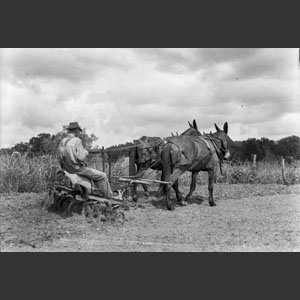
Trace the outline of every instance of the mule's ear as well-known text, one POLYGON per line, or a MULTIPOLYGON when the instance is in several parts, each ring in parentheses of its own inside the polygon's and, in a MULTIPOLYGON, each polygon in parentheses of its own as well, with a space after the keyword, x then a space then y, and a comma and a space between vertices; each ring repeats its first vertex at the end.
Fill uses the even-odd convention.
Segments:
POLYGON ((193 128, 193 125, 188 121, 189 126, 193 128))
POLYGON ((228 133, 228 124, 226 121, 223 128, 223 130, 227 135, 228 133))
POLYGON ((193 121, 193 125, 194 129, 198 130, 197 124, 195 118, 193 121))
POLYGON ((217 131, 218 132, 222 130, 215 124, 214 124, 217 131))

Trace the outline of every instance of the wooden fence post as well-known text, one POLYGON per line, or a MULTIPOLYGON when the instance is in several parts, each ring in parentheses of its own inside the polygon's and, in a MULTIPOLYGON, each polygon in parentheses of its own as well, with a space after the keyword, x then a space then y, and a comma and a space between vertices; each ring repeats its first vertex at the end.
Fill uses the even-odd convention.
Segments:
POLYGON ((253 154, 253 164, 254 168, 256 165, 256 161, 257 155, 255 154, 253 154))
POLYGON ((286 184, 285 175, 285 161, 283 157, 281 157, 281 161, 282 173, 282 178, 283 184, 286 184))
POLYGON ((108 179, 111 184, 112 172, 111 161, 110 157, 108 161, 109 163, 108 178, 108 179))
MULTIPOLYGON (((135 160, 135 148, 129 150, 129 176, 134 176, 136 175, 135 160)), ((136 186, 134 183, 131 188, 131 196, 133 196, 135 192, 136 186)))
POLYGON ((102 146, 102 151, 101 149, 102 157, 102 171, 105 172, 105 157, 104 146, 102 146))
POLYGON ((136 175, 135 160, 135 149, 131 149, 130 151, 129 149, 129 176, 134 176, 136 175))

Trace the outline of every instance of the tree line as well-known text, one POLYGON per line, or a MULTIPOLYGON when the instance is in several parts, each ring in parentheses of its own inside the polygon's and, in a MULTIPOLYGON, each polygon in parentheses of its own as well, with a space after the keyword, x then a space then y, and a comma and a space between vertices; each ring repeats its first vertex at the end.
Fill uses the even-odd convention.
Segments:
MULTIPOLYGON (((242 141, 232 141, 229 143, 229 147, 231 154, 231 161, 238 162, 251 161, 255 153, 257 157, 257 161, 269 161, 271 162, 279 159, 283 157, 287 159, 295 159, 300 160, 300 137, 293 135, 276 141, 265 138, 255 139, 257 138, 252 138, 242 141)), ((28 155, 42 155, 49 154, 56 155, 58 146, 61 139, 65 137, 67 134, 66 130, 67 126, 63 126, 61 131, 53 135, 46 133, 41 133, 36 136, 31 138, 28 142, 23 143, 23 142, 18 143, 10 148, 0 149, 0 154, 11 154, 15 151, 22 153, 28 153, 28 155)), ((94 134, 88 135, 85 128, 82 130, 80 137, 83 143, 84 147, 90 151, 98 151, 102 149, 97 146, 93 147, 93 143, 98 139, 94 134)), ((120 151, 116 151, 117 149, 127 147, 133 145, 133 142, 125 142, 127 143, 111 146, 105 150, 112 150, 109 154, 109 156, 113 161, 122 155, 128 156, 128 151, 120 149, 120 151)))
POLYGON ((250 138, 244 141, 234 141, 229 144, 231 155, 231 160, 238 162, 250 161, 253 159, 253 155, 256 154, 257 158, 257 161, 263 161, 272 162, 278 160, 282 157, 288 160, 288 162, 292 162, 294 160, 300 160, 300 137, 292 135, 288 137, 275 141, 265 138, 258 139, 254 138, 250 138))
MULTIPOLYGON (((14 152, 18 152, 23 154, 28 152, 28 155, 42 155, 49 154, 56 155, 59 143, 63 138, 67 136, 67 125, 62 126, 62 130, 57 133, 53 135, 46 133, 41 133, 34 137, 30 138, 28 142, 21 142, 16 144, 10 148, 4 148, 0 149, 0 154, 11 154, 14 152)), ((94 134, 89 135, 86 133, 86 129, 82 129, 79 137, 81 138, 83 145, 89 152, 92 148, 92 143, 98 139, 94 134)))

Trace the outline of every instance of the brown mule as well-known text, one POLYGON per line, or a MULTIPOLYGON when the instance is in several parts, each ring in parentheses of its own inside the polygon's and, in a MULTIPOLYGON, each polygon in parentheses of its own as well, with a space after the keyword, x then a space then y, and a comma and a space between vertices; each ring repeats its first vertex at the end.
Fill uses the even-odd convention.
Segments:
POLYGON ((207 171, 209 180, 208 188, 209 192, 209 204, 214 207, 216 204, 213 197, 213 189, 214 175, 217 165, 221 163, 223 159, 227 160, 230 155, 228 148, 228 140, 230 140, 228 133, 228 125, 226 121, 222 130, 215 124, 217 132, 213 134, 198 136, 180 136, 169 139, 167 144, 162 148, 162 162, 163 168, 162 177, 162 181, 169 182, 169 185, 161 185, 158 192, 158 198, 166 198, 166 205, 168 210, 174 210, 174 205, 173 200, 170 199, 170 190, 172 186, 175 190, 177 199, 181 205, 186 205, 186 203, 191 197, 196 187, 196 182, 199 171, 207 171), (189 193, 184 200, 178 189, 178 179, 186 171, 192 172, 192 179, 189 193))
MULTIPOLYGON (((163 166, 162 167, 161 153, 163 146, 167 143, 165 142, 173 137, 166 138, 165 140, 158 137, 148 137, 144 136, 139 139, 134 141, 136 148, 134 148, 134 152, 135 162, 137 173, 135 177, 142 177, 145 171, 150 168, 154 170, 162 170, 163 166)), ((188 122, 189 128, 180 135, 191 136, 199 136, 202 134, 198 131, 198 127, 195 119, 192 123, 188 122)), ((133 184, 133 200, 137 202, 137 184, 133 184)), ((149 196, 148 186, 143 184, 143 188, 145 192, 145 196, 149 196)))

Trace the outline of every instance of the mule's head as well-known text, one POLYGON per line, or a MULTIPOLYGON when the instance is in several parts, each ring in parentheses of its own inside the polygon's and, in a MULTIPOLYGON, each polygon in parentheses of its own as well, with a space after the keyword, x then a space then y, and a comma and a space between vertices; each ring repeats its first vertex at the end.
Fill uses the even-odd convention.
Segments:
POLYGON ((137 172, 139 173, 144 171, 150 167, 151 165, 151 167, 155 166, 155 161, 157 161, 160 156, 162 146, 164 142, 164 140, 158 137, 150 137, 144 136, 137 140, 134 140, 134 145, 136 146, 135 151, 135 162, 137 166, 137 172))
POLYGON ((228 160, 230 156, 229 148, 228 147, 228 143, 230 140, 229 136, 228 135, 228 123, 226 122, 223 127, 223 130, 222 130, 215 124, 214 124, 217 131, 214 135, 215 138, 219 141, 220 145, 220 149, 223 156, 225 160, 228 160))
POLYGON ((198 129, 197 124, 195 119, 194 118, 192 125, 189 121, 188 123, 190 127, 185 131, 182 133, 181 134, 181 135, 194 136, 201 136, 201 134, 198 129))

